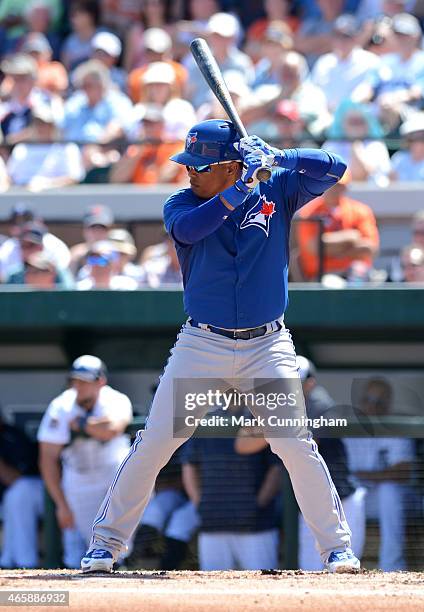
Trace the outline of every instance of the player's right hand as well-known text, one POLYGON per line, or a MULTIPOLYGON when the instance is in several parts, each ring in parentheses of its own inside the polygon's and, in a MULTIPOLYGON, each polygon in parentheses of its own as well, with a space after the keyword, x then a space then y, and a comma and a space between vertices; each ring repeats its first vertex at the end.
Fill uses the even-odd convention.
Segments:
POLYGON ((267 156, 273 156, 277 150, 269 145, 262 139, 257 136, 253 135, 242 138, 239 142, 235 143, 235 147, 239 152, 244 161, 247 155, 254 153, 260 154, 261 153, 267 156))
POLYGON ((68 505, 63 504, 56 506, 56 516, 60 529, 70 528, 74 527, 74 518, 73 514, 68 505))
POLYGON ((244 159, 243 164, 243 168, 241 177, 241 181, 249 191, 250 191, 256 187, 260 181, 258 177, 259 170, 266 169, 271 170, 273 158, 272 156, 267 156, 260 152, 255 153, 249 153, 244 159))

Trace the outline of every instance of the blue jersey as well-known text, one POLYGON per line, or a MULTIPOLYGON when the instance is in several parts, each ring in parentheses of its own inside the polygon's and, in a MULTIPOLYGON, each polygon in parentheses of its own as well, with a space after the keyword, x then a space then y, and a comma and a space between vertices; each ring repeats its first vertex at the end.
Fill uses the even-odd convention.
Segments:
POLYGON ((194 244, 182 244, 175 240, 172 231, 173 225, 179 217, 206 201, 195 195, 190 188, 181 190, 171 195, 165 203, 164 216, 166 230, 174 239, 183 276, 185 312, 196 321, 226 328, 247 328, 256 327, 281 317, 286 309, 288 301, 289 234, 291 220, 296 210, 323 192, 338 180, 336 176, 318 180, 296 171, 278 168, 267 183, 260 183, 246 198, 243 204, 233 211, 217 230, 194 244))

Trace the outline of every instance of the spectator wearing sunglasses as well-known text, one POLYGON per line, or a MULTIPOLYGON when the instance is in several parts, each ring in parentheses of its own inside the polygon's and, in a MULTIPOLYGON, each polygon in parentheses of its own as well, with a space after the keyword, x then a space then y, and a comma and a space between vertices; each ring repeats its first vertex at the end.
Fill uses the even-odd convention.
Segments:
MULTIPOLYGON (((379 559, 379 568, 385 571, 405 570, 406 566, 404 554, 405 524, 405 503, 414 455, 413 441, 405 438, 389 438, 374 437, 370 438, 345 438, 348 455, 349 468, 360 484, 367 487, 366 508, 367 518, 377 519, 379 523, 380 536, 379 559)), ((389 382, 383 378, 375 377, 368 380, 363 388, 360 404, 360 413, 373 417, 383 417, 393 411, 393 390, 389 382)))
POLYGON ((424 180, 424 112, 417 112, 408 119, 400 128, 400 134, 404 137, 406 149, 402 150, 396 152, 391 159, 392 169, 390 178, 394 181, 404 181, 408 182, 424 180))
POLYGON ((99 204, 88 207, 83 218, 83 225, 82 232, 84 241, 71 247, 71 262, 70 266, 74 275, 78 278, 80 269, 83 267, 88 253, 94 243, 108 239, 108 233, 114 222, 114 217, 112 211, 106 206, 99 204))
POLYGON ((118 256, 112 244, 107 241, 101 241, 94 244, 89 251, 86 260, 87 272, 87 276, 78 282, 76 288, 79 290, 90 290, 97 289, 102 290, 106 289, 117 290, 133 290, 137 288, 137 281, 133 278, 121 275, 116 273, 116 265, 118 260, 118 256))

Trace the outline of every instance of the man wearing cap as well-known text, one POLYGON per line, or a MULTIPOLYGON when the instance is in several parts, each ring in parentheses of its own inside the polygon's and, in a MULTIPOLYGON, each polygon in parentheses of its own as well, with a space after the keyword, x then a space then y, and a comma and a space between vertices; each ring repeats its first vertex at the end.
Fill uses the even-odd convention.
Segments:
POLYGON ((84 265, 85 259, 89 250, 94 243, 108 239, 108 233, 114 222, 114 218, 112 210, 109 207, 99 204, 88 207, 83 218, 83 227, 82 229, 84 241, 71 247, 71 258, 70 267, 72 272, 76 276, 81 267, 84 265))
POLYGON ((37 88, 36 83, 38 76, 38 69, 36 61, 30 55, 22 54, 17 54, 1 61, 1 69, 6 77, 2 84, 3 96, 7 92, 8 100, 0 105, 0 128, 8 142, 13 143, 28 138, 28 127, 31 121, 32 110, 33 106, 51 105, 51 95, 37 88))
MULTIPOLYGON (((127 64, 131 67, 134 65, 138 66, 130 71, 128 79, 128 88, 129 96, 135 104, 140 100, 140 85, 143 76, 151 63, 156 62, 163 62, 168 64, 173 68, 175 76, 175 82, 179 90, 183 91, 187 83, 188 75, 186 68, 180 63, 172 59, 172 40, 170 36, 164 29, 155 27, 146 29, 141 35, 142 44, 144 52, 144 56, 143 61, 137 60, 134 61, 127 57, 127 64)), ((139 37, 135 31, 130 31, 129 36, 131 43, 127 44, 127 56, 137 48, 137 40, 131 40, 139 37)))
POLYGON ((311 75, 312 82, 323 90, 326 96, 328 105, 331 111, 335 110, 343 100, 350 98, 356 87, 369 75, 370 71, 379 71, 380 59, 374 54, 361 48, 358 44, 358 36, 360 32, 360 24, 353 15, 345 14, 340 16, 335 20, 331 39, 333 51, 321 56, 314 65, 311 75))
POLYGON ((112 82, 122 91, 126 93, 127 83, 127 75, 125 70, 117 66, 118 61, 122 51, 122 45, 120 39, 114 34, 110 32, 98 32, 93 38, 91 42, 92 48, 92 53, 91 57, 100 61, 109 69, 112 82))
POLYGON ((132 418, 132 407, 129 398, 108 385, 106 367, 100 359, 91 355, 83 355, 74 361, 69 374, 70 388, 63 392, 50 403, 43 417, 37 436, 40 444, 40 468, 46 487, 56 506, 56 514, 59 525, 63 531, 64 559, 66 567, 74 567, 78 565, 80 550, 86 546, 91 536, 91 525, 99 504, 105 494, 117 468, 129 450, 129 438, 123 433, 132 418))
POLYGON ((37 86, 55 95, 64 96, 69 86, 68 76, 65 67, 59 61, 52 61, 53 50, 46 36, 40 32, 31 32, 25 38, 21 51, 33 57, 37 63, 38 69, 38 73, 37 86))
POLYGON ((28 129, 28 142, 17 144, 13 149, 7 163, 7 169, 13 185, 24 186, 32 192, 38 192, 49 189, 66 187, 82 181, 85 175, 85 171, 81 151, 77 144, 71 142, 63 144, 54 142, 60 137, 53 111, 50 107, 44 105, 33 107, 31 114, 31 119, 28 129))
MULTIPOLYGON (((11 209, 8 221, 10 238, 3 243, 0 248, 0 283, 5 281, 13 272, 22 267, 24 256, 21 246, 21 236, 22 230, 27 224, 35 221, 35 215, 33 210, 25 203, 18 203, 11 209)), ((42 237, 42 252, 55 264, 58 269, 66 270, 70 263, 70 252, 66 244, 57 237, 49 232, 39 219, 38 223, 42 237)))
MULTIPOLYGON (((235 70, 241 72, 249 86, 254 80, 254 68, 249 56, 244 53, 237 48, 237 44, 241 29, 238 20, 232 15, 228 13, 217 13, 209 19, 207 27, 207 39, 214 55, 222 71, 235 70)), ((199 79, 198 67, 191 56, 186 60, 185 64, 189 72, 189 76, 186 93, 188 98, 196 109, 202 104, 208 101, 209 93, 209 89, 204 79, 199 79)))

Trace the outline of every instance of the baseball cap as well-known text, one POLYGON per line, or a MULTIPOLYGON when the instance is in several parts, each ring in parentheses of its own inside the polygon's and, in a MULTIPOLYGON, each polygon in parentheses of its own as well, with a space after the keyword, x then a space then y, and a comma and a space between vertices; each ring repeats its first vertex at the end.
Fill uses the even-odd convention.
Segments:
POLYGON ((172 40, 168 33, 162 28, 153 27, 145 30, 143 37, 144 48, 160 54, 170 51, 172 47, 172 40))
POLYGON ((359 23, 357 19, 353 15, 349 14, 343 14, 338 17, 334 22, 333 27, 333 32, 340 34, 343 36, 351 38, 355 37, 359 31, 359 23))
POLYGON ((265 41, 274 42, 280 44, 282 47, 287 49, 292 48, 293 44, 293 39, 289 28, 285 22, 277 20, 275 20, 270 22, 270 23, 265 31, 264 38, 265 41))
POLYGON ((422 30, 418 19, 414 16, 407 13, 399 13, 393 17, 392 22, 392 29, 394 33, 403 35, 408 36, 414 36, 414 37, 422 35, 422 30))
POLYGON ((112 243, 115 250, 117 252, 125 254, 131 257, 135 256, 137 252, 133 236, 127 230, 120 228, 112 229, 108 234, 108 240, 112 243))
POLYGON ((24 202, 21 202, 16 204, 11 208, 8 219, 9 223, 16 224, 20 224, 28 222, 34 220, 35 216, 34 212, 28 204, 24 202))
POLYGON ((285 117, 292 121, 299 121, 301 117, 300 116, 299 108, 296 102, 292 100, 286 99, 280 101, 277 105, 276 110, 276 114, 280 116, 285 117))
POLYGON ((76 359, 72 364, 69 374, 69 378, 91 382, 107 376, 107 369, 102 360, 97 357, 90 355, 83 355, 76 359))
POLYGON ((111 226, 114 222, 114 218, 111 209, 106 206, 102 205, 95 205, 90 207, 85 214, 83 220, 84 226, 89 227, 95 225, 99 225, 107 227, 111 226))
POLYGON ((122 49, 122 45, 120 39, 114 34, 110 32, 98 32, 93 38, 91 44, 93 50, 101 50, 113 57, 119 57, 121 53, 122 49))
POLYGON ((6 59, 1 62, 0 67, 4 74, 24 76, 22 75, 29 75, 36 79, 38 72, 37 64, 34 58, 27 54, 19 53, 20 54, 15 54, 6 59))
POLYGON ((19 237, 21 241, 30 242, 38 245, 42 245, 44 236, 46 232, 44 226, 39 223, 33 222, 29 222, 23 226, 19 237))
POLYGON ((40 53, 52 53, 52 48, 46 36, 40 32, 33 32, 28 34, 22 47, 22 53, 29 53, 33 52, 40 53))
POLYGON ((218 34, 223 37, 228 38, 232 38, 238 36, 240 29, 238 20, 232 15, 228 13, 220 12, 212 15, 208 21, 207 26, 207 31, 210 33, 214 33, 218 34))
POLYGON ((312 377, 316 377, 316 370, 314 364, 310 360, 305 357, 301 355, 297 355, 296 359, 297 361, 297 366, 299 371, 299 375, 302 382, 304 382, 307 378, 312 377))
POLYGON ((175 81, 176 77, 175 72, 172 66, 165 62, 152 62, 148 66, 141 79, 142 83, 146 85, 153 83, 162 83, 172 85, 175 81))
POLYGON ((410 116, 410 118, 405 121, 400 127, 399 131, 402 136, 408 136, 414 133, 419 132, 424 132, 424 112, 416 112, 410 116))

